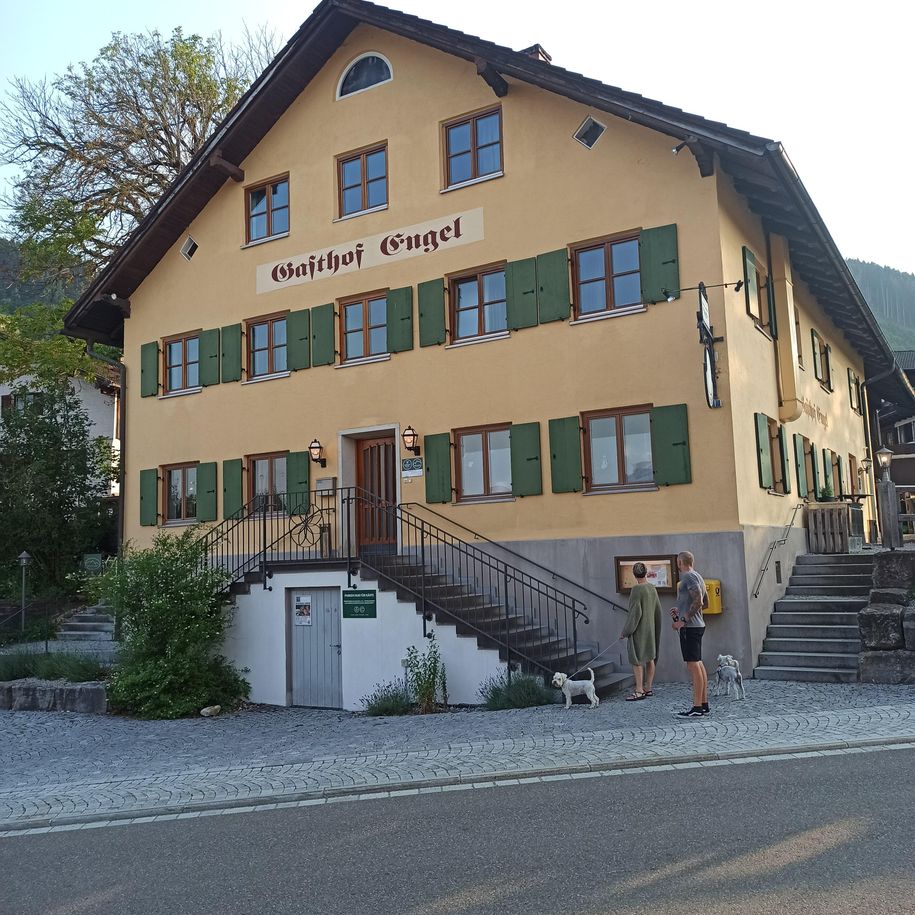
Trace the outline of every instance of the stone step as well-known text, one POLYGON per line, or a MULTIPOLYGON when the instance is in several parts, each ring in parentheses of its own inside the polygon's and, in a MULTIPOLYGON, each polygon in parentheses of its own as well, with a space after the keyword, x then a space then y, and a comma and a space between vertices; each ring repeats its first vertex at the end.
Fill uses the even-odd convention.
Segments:
POLYGON ((869 579, 873 577, 873 564, 857 563, 828 564, 824 563, 808 563, 795 566, 795 574, 810 575, 867 575, 869 579))
POLYGON ((820 586, 853 586, 870 591, 872 584, 872 576, 867 574, 808 574, 805 569, 803 574, 792 574, 789 579, 789 586, 805 586, 809 585, 820 586))
POLYGON ((72 618, 59 627, 59 632, 114 632, 114 623, 105 621, 85 621, 72 618))
POLYGON ((825 597, 821 598, 801 597, 790 597, 780 599, 775 602, 775 612, 782 612, 808 611, 817 612, 856 612, 864 608, 868 603, 868 599, 864 597, 825 597))
POLYGON ((860 554, 814 554, 808 553, 798 555, 795 561, 797 565, 810 565, 823 564, 834 565, 857 564, 865 564, 873 566, 873 557, 869 554, 864 553, 860 554))
POLYGON ((858 653, 780 652, 763 651, 759 658, 759 667, 766 667, 771 666, 787 668, 806 668, 849 669, 857 670, 858 664, 858 653))
POLYGON ((789 585, 786 591, 786 596, 813 596, 817 597, 840 596, 856 597, 861 596, 868 597, 870 585, 863 586, 859 585, 827 585, 823 584, 813 585, 789 585))
MULTIPOLYGON (((616 694, 623 691, 627 691, 634 686, 634 678, 631 672, 614 671, 614 672, 602 675, 598 675, 595 671, 595 689, 599 697, 602 698, 616 694)), ((653 701, 648 698, 647 702, 653 701)))
POLYGON ((842 669, 765 666, 754 669, 754 679, 761 679, 802 682, 854 683, 858 681, 858 669, 842 669))
POLYGON ((102 613, 96 613, 80 612, 69 617, 68 622, 81 622, 93 623, 93 622, 114 624, 115 620, 113 615, 102 613))
POLYGON ((107 632, 100 632, 96 631, 84 632, 78 631, 74 632, 70 631, 62 631, 58 633, 58 641, 78 641, 82 642, 87 641, 106 642, 110 643, 113 639, 113 634, 111 631, 107 632))
POLYGON ((850 638, 846 639, 825 637, 821 638, 767 637, 763 642, 763 652, 800 653, 821 653, 858 654, 861 650, 861 643, 859 638, 850 638))
POLYGON ((857 627, 858 617, 856 612, 847 613, 843 612, 782 612, 780 610, 773 613, 770 622, 772 626, 795 625, 828 626, 830 625, 857 627))
POLYGON ((826 625, 822 626, 814 625, 770 625, 767 629, 767 638, 778 639, 824 639, 855 640, 859 638, 859 629, 857 625, 826 625))

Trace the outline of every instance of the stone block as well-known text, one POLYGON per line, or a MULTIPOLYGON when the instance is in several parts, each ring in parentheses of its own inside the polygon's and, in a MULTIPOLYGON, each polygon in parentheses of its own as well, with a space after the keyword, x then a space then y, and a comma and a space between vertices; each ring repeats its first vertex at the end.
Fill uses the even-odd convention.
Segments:
POLYGON ((13 710, 26 711, 64 711, 95 714, 104 714, 107 710, 106 686, 102 683, 83 683, 75 684, 56 681, 29 680, 13 681, 10 685, 11 698, 9 707, 13 710))
POLYGON ((869 600, 869 604, 886 604, 905 605, 909 603, 909 594, 906 589, 898 588, 880 588, 871 590, 869 600))
POLYGON ((859 675, 861 682, 891 684, 915 684, 915 653, 901 650, 899 651, 865 651, 860 656, 859 675))
POLYGON ((8 682, 0 682, 0 710, 7 710, 11 709, 12 699, 12 682, 6 681, 8 682))
POLYGON ((870 604, 858 613, 858 620, 862 643, 866 649, 879 650, 902 649, 904 645, 902 622, 904 607, 891 604, 870 604))
POLYGON ((906 607, 903 613, 903 632, 905 649, 910 652, 915 652, 915 607, 906 607))
POLYGON ((908 591, 915 582, 915 552, 909 551, 885 551, 874 555, 873 572, 873 586, 877 588, 902 589, 908 591))

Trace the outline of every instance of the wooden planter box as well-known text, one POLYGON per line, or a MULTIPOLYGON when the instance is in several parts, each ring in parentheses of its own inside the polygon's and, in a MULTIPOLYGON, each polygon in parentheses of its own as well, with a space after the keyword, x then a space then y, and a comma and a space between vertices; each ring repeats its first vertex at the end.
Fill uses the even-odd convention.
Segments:
POLYGON ((841 501, 808 504, 806 508, 806 519, 808 550, 810 553, 833 554, 860 552, 864 540, 863 519, 863 511, 860 505, 841 501))

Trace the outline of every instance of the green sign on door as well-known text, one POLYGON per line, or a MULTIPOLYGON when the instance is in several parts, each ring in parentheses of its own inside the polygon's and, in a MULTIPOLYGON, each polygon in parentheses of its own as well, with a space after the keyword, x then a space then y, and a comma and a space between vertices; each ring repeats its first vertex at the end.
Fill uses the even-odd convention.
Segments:
POLYGON ((343 590, 342 614, 344 619, 364 619, 377 618, 377 592, 365 590, 343 590))

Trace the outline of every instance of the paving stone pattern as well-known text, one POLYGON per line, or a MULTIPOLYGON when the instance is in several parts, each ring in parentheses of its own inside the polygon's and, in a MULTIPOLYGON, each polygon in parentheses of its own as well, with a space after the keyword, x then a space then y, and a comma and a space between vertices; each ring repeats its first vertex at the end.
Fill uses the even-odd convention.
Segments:
POLYGON ((684 686, 661 686, 652 699, 632 704, 610 699, 594 710, 579 704, 567 712, 559 706, 493 713, 467 709, 433 716, 380 719, 332 711, 259 707, 216 718, 160 722, 60 713, 0 712, 0 824, 137 814, 199 806, 282 799, 312 793, 403 787, 436 779, 469 781, 510 773, 522 776, 545 771, 662 761, 707 754, 722 756, 861 741, 915 739, 915 687, 747 681, 748 700, 714 699, 712 717, 696 720, 677 720, 672 714, 689 703, 684 686))

